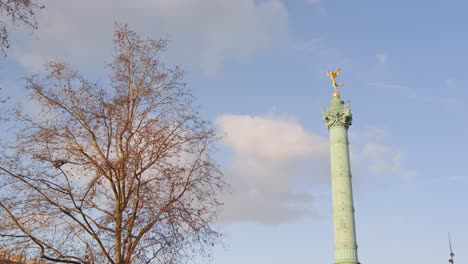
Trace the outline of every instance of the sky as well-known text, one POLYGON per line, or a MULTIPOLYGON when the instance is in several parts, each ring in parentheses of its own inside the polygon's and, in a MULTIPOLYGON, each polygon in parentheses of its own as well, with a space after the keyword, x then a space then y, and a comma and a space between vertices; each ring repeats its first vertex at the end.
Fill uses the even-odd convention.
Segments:
POLYGON ((224 245, 214 249, 213 263, 228 264, 333 263, 333 238, 328 133, 322 118, 322 107, 328 105, 333 89, 325 72, 341 67, 341 73, 337 79, 346 85, 340 90, 342 99, 351 103, 353 123, 349 130, 359 262, 384 264, 403 263, 447 263, 449 253, 447 232, 451 233, 456 263, 468 263, 468 208, 467 141, 468 130, 465 62, 468 57, 467 1, 279 0, 101 0, 62 1, 44 0, 46 8, 37 14, 39 29, 35 31, 19 27, 11 27, 11 47, 6 58, 0 60, 0 80, 1 94, 21 101, 26 93, 23 77, 39 72, 46 61, 58 59, 69 63, 90 79, 101 81, 107 78, 106 63, 111 61, 113 26, 115 22, 125 22, 142 36, 170 39, 170 44, 164 58, 169 65, 178 65, 186 71, 185 80, 197 99, 203 118, 212 121, 226 136, 215 154, 230 185, 230 192, 223 195, 225 206, 218 226, 224 234, 224 245))

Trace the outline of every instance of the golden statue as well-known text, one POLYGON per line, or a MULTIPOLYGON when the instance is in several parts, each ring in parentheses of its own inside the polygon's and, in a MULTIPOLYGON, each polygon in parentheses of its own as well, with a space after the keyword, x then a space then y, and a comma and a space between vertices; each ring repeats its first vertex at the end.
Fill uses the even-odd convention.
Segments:
POLYGON ((333 85, 335 91, 333 95, 335 96, 339 96, 339 94, 337 88, 337 87, 341 86, 345 86, 344 85, 343 83, 337 83, 335 78, 339 75, 341 68, 336 69, 338 70, 332 71, 328 71, 327 74, 332 81, 332 85, 333 85))

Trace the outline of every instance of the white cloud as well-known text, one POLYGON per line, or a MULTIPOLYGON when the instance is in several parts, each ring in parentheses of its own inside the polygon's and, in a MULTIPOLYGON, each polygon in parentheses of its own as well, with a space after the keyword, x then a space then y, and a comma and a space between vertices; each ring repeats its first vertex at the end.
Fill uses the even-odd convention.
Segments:
POLYGON ((382 53, 380 54, 376 54, 376 58, 379 64, 386 64, 388 60, 388 54, 382 53))
POLYGON ((60 58, 71 63, 100 68, 105 61, 109 61, 114 22, 128 22, 130 27, 142 35, 153 37, 167 37, 172 41, 167 55, 177 64, 189 65, 209 74, 213 74, 221 70, 223 63, 230 60, 242 60, 271 45, 287 32, 287 10, 280 0, 265 0, 261 1, 251 0, 150 0, 135 1, 127 0, 103 0, 59 1, 45 0, 46 9, 38 15, 39 29, 36 33, 37 38, 33 38, 16 33, 10 55, 14 56, 27 67, 34 69, 46 58, 60 58))
MULTIPOLYGON (((329 149, 328 138, 306 131, 296 119, 274 115, 261 116, 239 115, 223 115, 217 118, 217 126, 227 134, 224 143, 232 152, 232 156, 224 170, 226 178, 231 187, 231 193, 223 197, 225 205, 222 220, 226 222, 241 221, 248 221, 265 224, 275 224, 293 221, 306 217, 316 217, 321 214, 316 207, 315 200, 318 196, 323 195, 323 189, 330 183, 329 149)), ((375 184, 375 176, 391 174, 406 173, 404 152, 386 144, 385 140, 390 132, 381 128, 371 128, 356 134, 351 134, 351 147, 352 170, 357 181, 375 184)))
POLYGON ((323 138, 319 136, 307 133, 298 122, 291 118, 269 116, 263 117, 243 115, 225 115, 218 118, 217 123, 229 134, 225 143, 233 147, 238 153, 261 159, 280 161, 287 161, 311 155, 313 156, 322 154, 327 148, 327 144, 323 142, 323 138))
POLYGON ((394 146, 389 145, 386 141, 389 134, 388 130, 381 128, 373 127, 357 133, 353 132, 351 135, 351 140, 356 146, 351 157, 356 164, 355 165, 360 167, 362 172, 371 175, 375 176, 393 174, 398 174, 402 176, 407 176, 413 174, 409 169, 405 167, 406 153, 402 150, 394 146))
POLYGON ((293 119, 281 117, 269 116, 223 115, 217 119, 218 126, 227 133, 225 143, 233 152, 234 156, 232 162, 225 172, 231 185, 232 193, 224 198, 225 206, 223 217, 224 221, 250 221, 271 224, 285 222, 311 216, 317 213, 314 207, 314 196, 303 187, 325 182, 328 176, 328 146, 327 139, 305 131, 301 125, 293 119))

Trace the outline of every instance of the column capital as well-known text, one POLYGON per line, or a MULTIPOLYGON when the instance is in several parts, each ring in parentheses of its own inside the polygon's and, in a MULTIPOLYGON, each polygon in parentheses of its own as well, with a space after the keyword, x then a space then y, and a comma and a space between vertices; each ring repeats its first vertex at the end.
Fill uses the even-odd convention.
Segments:
POLYGON ((322 115, 328 129, 332 127, 339 126, 347 128, 352 125, 352 117, 351 110, 349 105, 345 105, 343 100, 340 99, 339 96, 334 96, 330 103, 330 108, 328 112, 325 108, 323 108, 322 115))

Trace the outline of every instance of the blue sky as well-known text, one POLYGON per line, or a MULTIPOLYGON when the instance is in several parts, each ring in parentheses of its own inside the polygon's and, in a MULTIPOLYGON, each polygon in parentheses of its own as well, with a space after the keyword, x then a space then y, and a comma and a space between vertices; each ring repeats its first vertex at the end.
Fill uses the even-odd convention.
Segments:
POLYGON ((467 155, 468 140, 466 75, 468 4, 464 1, 419 1, 261 0, 105 0, 60 1, 44 0, 46 7, 38 16, 39 30, 35 32, 14 27, 8 57, 0 62, 0 83, 3 93, 19 101, 25 93, 22 77, 37 72, 47 59, 60 59, 70 63, 92 79, 103 81, 107 77, 103 67, 110 57, 114 21, 126 22, 143 36, 165 37, 171 40, 166 60, 169 64, 181 66, 186 72, 186 81, 198 99, 204 118, 212 120, 227 136, 216 155, 232 188, 231 194, 225 194, 225 209, 220 226, 225 234, 225 247, 215 249, 214 263, 225 264, 333 263, 333 252, 328 137, 320 111, 331 99, 332 88, 325 71, 343 67, 338 81, 346 83, 341 90, 342 99, 351 101, 354 120, 349 132, 354 186, 358 245, 361 263, 446 263, 448 256, 447 232, 451 232, 457 263, 468 263, 468 226, 468 194, 467 155))

